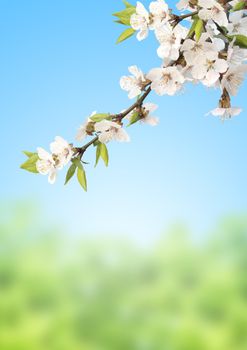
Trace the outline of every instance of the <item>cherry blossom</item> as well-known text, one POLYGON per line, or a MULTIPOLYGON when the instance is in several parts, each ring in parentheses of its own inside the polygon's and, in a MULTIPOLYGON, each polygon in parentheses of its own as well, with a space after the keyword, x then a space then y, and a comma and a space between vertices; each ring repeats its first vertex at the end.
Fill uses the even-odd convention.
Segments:
POLYGON ((229 94, 233 96, 237 95, 238 91, 238 90, 244 79, 247 71, 247 65, 243 64, 242 65, 236 66, 231 66, 228 71, 224 74, 222 79, 221 81, 221 85, 222 89, 226 89, 229 94))
POLYGON ((60 168, 61 168, 68 163, 71 159, 73 155, 73 147, 65 140, 62 137, 58 136, 54 139, 56 140, 50 144, 50 149, 53 155, 54 153, 58 159, 58 163, 57 167, 60 168))
POLYGON ((223 7, 215 0, 198 0, 198 5, 202 8, 199 12, 199 17, 204 20, 206 21, 210 19, 211 19, 221 26, 225 26, 225 28, 228 24, 228 20, 225 12, 223 7))
POLYGON ((147 80, 144 75, 142 71, 136 66, 130 66, 128 69, 132 76, 123 76, 120 80, 120 85, 122 89, 127 91, 129 92, 128 97, 131 99, 141 94, 142 91, 147 82, 147 80))
POLYGON ((172 25, 167 24, 167 25, 156 29, 155 33, 156 37, 160 43, 161 44, 157 51, 158 56, 163 59, 165 58, 169 58, 171 60, 177 60, 179 56, 182 38, 183 40, 186 36, 188 32, 187 28, 184 27, 180 25, 178 25, 173 29, 172 25))
POLYGON ((220 77, 220 73, 224 73, 228 69, 228 65, 226 61, 226 60, 218 58, 218 53, 214 51, 207 51, 209 52, 205 52, 205 54, 200 56, 195 60, 194 64, 195 64, 192 70, 192 74, 194 78, 201 80, 203 84, 207 86, 211 86, 215 84, 218 80, 220 77))
POLYGON ((218 117, 223 121, 227 119, 229 119, 240 114, 242 111, 242 109, 236 107, 222 108, 218 107, 220 108, 216 108, 208 113, 218 117))
POLYGON ((81 126, 80 126, 76 135, 76 139, 77 141, 81 141, 85 139, 88 135, 92 135, 92 133, 94 130, 94 124, 91 119, 96 113, 96 111, 94 111, 81 126))
POLYGON ((227 26, 228 31, 230 35, 236 34, 247 35, 247 17, 243 17, 244 13, 243 11, 237 11, 232 13, 231 13, 229 17, 229 23, 227 26))
POLYGON ((37 151, 39 159, 36 164, 36 167, 39 173, 43 175, 48 175, 48 180, 50 184, 54 184, 55 180, 56 180, 57 170, 56 163, 52 155, 52 154, 49 153, 42 148, 38 147, 40 148, 37 148, 37 151))
POLYGON ((153 112, 157 110, 158 107, 159 106, 153 103, 144 103, 142 109, 142 117, 140 120, 141 123, 147 124, 151 126, 155 126, 158 125, 159 121, 159 118, 156 117, 151 115, 153 112))
POLYGON ((127 142, 131 141, 130 140, 129 136, 126 131, 122 127, 122 126, 115 122, 110 121, 106 120, 102 120, 102 121, 97 123, 95 126, 95 131, 100 133, 99 134, 99 141, 103 143, 106 143, 110 141, 127 142))
POLYGON ((149 10, 150 8, 150 15, 151 23, 149 24, 149 28, 152 29, 154 29, 159 27, 162 25, 167 23, 170 18, 169 13, 169 8, 167 3, 163 0, 158 0, 150 3, 149 10))
POLYGON ((130 19, 130 23, 133 29, 138 30, 137 38, 139 41, 144 40, 148 35, 149 29, 148 25, 149 27, 150 20, 148 11, 145 8, 143 4, 138 1, 137 4, 136 9, 136 13, 132 15, 130 19))
POLYGON ((166 94, 171 96, 172 95, 176 94, 181 88, 185 80, 183 76, 177 68, 178 67, 169 67, 165 68, 155 68, 150 71, 147 75, 148 79, 152 81, 151 87, 157 94, 161 96, 166 94))

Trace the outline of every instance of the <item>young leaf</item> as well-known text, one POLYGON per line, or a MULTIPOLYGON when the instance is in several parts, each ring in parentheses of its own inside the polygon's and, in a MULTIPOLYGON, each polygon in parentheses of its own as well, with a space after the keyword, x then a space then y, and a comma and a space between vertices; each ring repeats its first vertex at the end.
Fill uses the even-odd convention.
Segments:
POLYGON ((106 167, 108 166, 109 161, 109 157, 108 150, 105 144, 99 142, 97 146, 96 152, 96 156, 95 167, 97 166, 100 156, 104 162, 106 167))
POLYGON ((125 25, 121 20, 116 20, 113 22, 120 24, 125 25))
POLYGON ((65 184, 66 185, 74 175, 77 167, 78 166, 74 163, 72 163, 72 164, 68 170, 66 177, 65 184))
POLYGON ((135 32, 136 31, 132 28, 127 28, 118 38, 116 43, 118 44, 118 43, 122 42, 132 36, 135 32))
POLYGON ((119 17, 118 18, 122 23, 126 25, 130 25, 130 19, 133 13, 134 14, 136 12, 136 8, 134 7, 127 7, 127 8, 119 12, 113 14, 113 16, 119 17))
POLYGON ((235 11, 237 11, 245 9, 247 6, 246 1, 241 1, 235 5, 232 10, 235 11))
POLYGON ((198 19, 196 24, 195 27, 195 33, 196 41, 199 41, 200 38, 204 28, 204 23, 202 19, 198 19))
POLYGON ((104 162, 106 167, 108 166, 109 161, 109 157, 108 150, 105 144, 103 143, 101 143, 100 146, 100 155, 104 162))
POLYGON ((127 1, 125 0, 123 0, 124 5, 125 3, 126 8, 130 8, 133 7, 131 8, 135 7, 127 1))
POLYGON ((134 124, 141 119, 138 112, 135 112, 131 115, 130 120, 128 125, 127 125, 128 127, 132 125, 133 124, 134 124))
POLYGON ((89 118, 94 122, 99 122, 101 121, 109 118, 109 114, 103 113, 99 113, 101 114, 96 114, 89 118))
POLYGON ((39 158, 37 153, 35 153, 29 157, 28 160, 21 165, 20 168, 33 173, 38 173, 36 166, 36 162, 37 162, 39 158))
POLYGON ((86 174, 84 169, 82 165, 80 166, 82 167, 78 167, 77 170, 77 177, 78 181, 84 190, 87 191, 87 183, 86 174))
POLYGON ((192 38, 195 32, 195 28, 199 19, 197 16, 195 19, 194 19, 188 34, 188 38, 192 38))
POLYGON ((247 37, 243 35, 239 35, 241 34, 237 35, 229 35, 226 37, 230 40, 234 40, 235 38, 235 40, 234 44, 242 48, 247 48, 247 37))
POLYGON ((37 153, 27 151, 23 151, 24 154, 29 158, 35 154, 37 153))
POLYGON ((97 165, 100 157, 101 151, 101 143, 98 143, 97 146, 96 151, 96 155, 95 168, 97 165))

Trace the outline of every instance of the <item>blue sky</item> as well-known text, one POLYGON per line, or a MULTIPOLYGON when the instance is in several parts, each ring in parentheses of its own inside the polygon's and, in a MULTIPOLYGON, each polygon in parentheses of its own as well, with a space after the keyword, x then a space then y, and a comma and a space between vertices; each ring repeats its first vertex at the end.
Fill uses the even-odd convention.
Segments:
POLYGON ((110 160, 109 169, 101 165, 96 169, 92 167, 94 156, 90 151, 85 158, 92 163, 88 168, 89 193, 84 193, 74 180, 67 187, 63 186, 65 173, 60 174, 58 182, 50 187, 45 177, 33 175, 20 170, 19 165, 24 159, 21 150, 35 150, 38 145, 46 148, 57 134, 72 142, 77 128, 94 109, 100 112, 117 112, 127 107, 130 103, 125 92, 119 88, 119 78, 127 73, 127 67, 135 63, 145 71, 160 64, 155 52, 157 45, 152 35, 145 42, 139 43, 134 37, 121 45, 114 44, 123 27, 114 24, 111 14, 122 8, 121 1, 109 0, 96 2, 77 0, 0 0, 0 33, 1 51, 0 62, 1 80, 0 84, 1 132, 1 157, 2 161, 1 190, 1 200, 35 199, 41 206, 45 222, 55 221, 74 231, 113 233, 122 233, 144 237, 157 234, 174 222, 181 221, 196 229, 205 229, 222 216, 235 213, 245 213, 247 208, 246 183, 247 176, 246 153, 247 103, 246 98, 247 84, 243 85, 233 105, 242 106, 245 112, 224 124, 214 117, 205 117, 205 113, 216 106, 219 92, 198 86, 186 86, 183 92, 173 97, 158 97, 153 94, 148 101, 160 104, 156 114, 160 117, 160 125, 156 128, 135 125, 129 131, 132 140, 130 144, 109 144, 110 160))

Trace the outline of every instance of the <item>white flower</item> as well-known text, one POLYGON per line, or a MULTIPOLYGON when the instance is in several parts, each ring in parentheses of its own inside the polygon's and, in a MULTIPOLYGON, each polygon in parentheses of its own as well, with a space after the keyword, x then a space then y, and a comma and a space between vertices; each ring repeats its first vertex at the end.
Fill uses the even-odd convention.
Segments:
POLYGON ((158 56, 163 59, 165 58, 169 58, 171 60, 177 60, 179 56, 179 50, 181 46, 181 40, 185 38, 187 34, 188 30, 184 27, 178 24, 173 30, 173 27, 168 23, 164 26, 156 29, 155 32, 156 37, 160 43, 161 44, 157 51, 158 56))
POLYGON ((198 41, 197 41, 190 39, 186 39, 182 45, 181 50, 182 51, 184 51, 184 57, 188 65, 193 65, 196 58, 200 55, 204 55, 204 52, 207 51, 212 50, 212 43, 208 42, 209 35, 207 33, 203 33, 198 41))
POLYGON ((57 165, 57 168, 61 168, 68 163, 71 159, 73 155, 73 150, 71 145, 65 140, 62 137, 58 136, 54 139, 56 140, 50 144, 50 149, 52 153, 53 154, 57 156, 59 161, 57 165))
POLYGON ((246 49, 243 49, 236 45, 233 44, 235 44, 235 40, 232 40, 230 44, 229 45, 227 53, 227 60, 230 65, 238 65, 240 64, 247 59, 247 54, 246 49))
POLYGON ((147 82, 145 77, 142 71, 136 66, 132 66, 128 67, 129 71, 133 76, 123 76, 120 80, 120 85, 122 89, 129 92, 128 97, 131 99, 141 94, 142 90, 146 83, 147 82))
POLYGON ((151 88, 159 95, 165 95, 163 94, 173 95, 178 91, 182 88, 181 87, 185 80, 183 76, 176 67, 168 67, 164 68, 155 68, 150 71, 146 77, 152 81, 151 88))
POLYGON ((215 0, 198 0, 198 4, 201 8, 198 14, 201 19, 206 21, 211 19, 217 23, 218 25, 227 27, 228 23, 228 20, 225 12, 223 7, 215 0))
MULTIPOLYGON (((190 66, 197 66, 198 62, 200 61, 204 61, 207 56, 212 55, 218 56, 218 53, 223 50, 224 50, 225 46, 225 44, 223 40, 219 38, 215 38, 211 39, 211 42, 208 41, 209 37, 209 33, 203 33, 198 42, 194 40, 190 39, 186 39, 183 44, 181 48, 182 51, 184 51, 184 57, 186 61, 186 63, 190 66)), ((197 67, 195 67, 195 71, 197 71, 197 67)))
POLYGON ((154 126, 158 125, 159 121, 160 120, 156 117, 151 115, 158 107, 156 104, 150 103, 144 103, 142 109, 143 118, 140 119, 140 122, 143 123, 153 126, 154 126))
POLYGON ((81 141, 87 137, 88 135, 88 129, 89 123, 92 123, 92 120, 90 118, 96 114, 96 111, 94 111, 81 126, 80 126, 76 135, 76 139, 77 141, 81 141))
POLYGON ((227 27, 228 31, 230 35, 236 34, 247 35, 247 17, 243 17, 243 11, 237 11, 230 13, 230 14, 229 18, 230 22, 227 27))
POLYGON ((189 0, 180 0, 176 5, 177 9, 181 11, 186 10, 193 10, 193 8, 191 6, 191 1, 189 0))
POLYGON ((151 2, 149 7, 151 15, 150 17, 151 19, 151 23, 149 24, 149 28, 152 29, 159 27, 168 21, 170 17, 169 14, 169 8, 165 1, 163 0, 159 0, 151 2))
POLYGON ((242 64, 244 65, 235 66, 231 66, 228 70, 223 76, 223 77, 221 81, 221 85, 222 89, 226 89, 229 94, 234 96, 237 95, 238 89, 239 87, 242 83, 245 77, 245 75, 247 71, 247 64, 242 64))
POLYGON ((57 136, 54 141, 50 145, 51 154, 46 151, 42 148, 37 148, 38 155, 39 159, 36 164, 36 167, 39 173, 44 175, 48 175, 48 180, 52 185, 56 179, 57 171, 63 168, 71 159, 73 155, 73 149, 71 145, 61 137, 57 136))
POLYGON ((222 120, 230 119, 231 117, 239 115, 242 111, 242 109, 235 107, 231 107, 227 108, 216 108, 208 113, 207 115, 212 114, 214 116, 218 116, 222 120))
POLYGON ((47 175, 48 173, 48 179, 49 183, 53 184, 55 182, 57 173, 55 162, 55 161, 53 158, 52 154, 49 153, 42 148, 37 148, 38 155, 39 159, 36 164, 37 171, 41 174, 43 175, 47 175))
POLYGON ((210 37, 213 37, 220 34, 219 30, 218 30, 216 25, 214 21, 212 20, 208 20, 205 25, 206 32, 208 33, 210 37))
POLYGON ((122 128, 122 126, 115 122, 110 121, 106 120, 102 120, 102 121, 95 124, 95 131, 100 133, 99 136, 99 141, 103 143, 106 143, 113 140, 121 142, 129 142, 130 140, 129 136, 126 131, 122 128))
POLYGON ((195 60, 194 65, 192 69, 192 75, 195 79, 202 80, 202 83, 207 86, 212 86, 217 82, 220 77, 220 73, 225 73, 228 68, 228 64, 226 60, 218 58, 218 52, 212 51, 208 51, 210 52, 205 52, 205 54, 200 56, 195 60))
POLYGON ((150 22, 149 15, 148 11, 147 11, 143 5, 143 4, 138 1, 137 4, 136 9, 136 13, 131 16, 130 21, 131 26, 134 30, 138 30, 137 39, 140 41, 145 39, 148 35, 149 30, 148 26, 150 22))

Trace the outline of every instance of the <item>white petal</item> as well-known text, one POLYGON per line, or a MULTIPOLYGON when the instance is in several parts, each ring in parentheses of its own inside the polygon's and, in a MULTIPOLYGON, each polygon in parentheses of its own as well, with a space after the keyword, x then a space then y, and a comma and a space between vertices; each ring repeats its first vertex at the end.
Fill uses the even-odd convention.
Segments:
POLYGON ((108 132, 104 132, 100 134, 99 137, 99 141, 102 143, 106 143, 112 140, 112 133, 108 132))
POLYGON ((42 160, 50 160, 51 158, 51 154, 47 152, 47 151, 40 147, 37 148, 38 157, 42 160))
POLYGON ((217 51, 221 51, 224 50, 225 46, 225 43, 222 39, 218 38, 213 38, 212 41, 213 44, 217 50, 217 51))
POLYGON ((124 77, 121 77, 120 82, 120 86, 123 90, 128 91, 133 88, 133 87, 135 83, 135 81, 133 77, 126 76, 122 76, 124 77))
POLYGON ((136 9, 136 13, 142 16, 147 19, 148 19, 149 16, 148 11, 147 11, 142 3, 138 1, 137 4, 136 9))
POLYGON ((48 182, 51 184, 54 184, 56 180, 57 174, 56 170, 54 169, 52 169, 49 174, 48 178, 48 182))
POLYGON ((161 78, 162 74, 162 68, 153 68, 147 75, 147 79, 151 80, 152 81, 159 80, 161 78))
POLYGON ((171 50, 171 46, 169 44, 165 43, 163 44, 157 49, 157 53, 160 58, 165 59, 163 58, 168 58, 170 55, 171 50))
POLYGON ((214 68, 217 72, 222 73, 226 72, 228 68, 228 64, 226 60, 222 59, 217 59, 214 64, 214 68))
POLYGON ((193 78, 200 80, 204 78, 207 72, 207 70, 205 66, 203 65, 195 64, 197 65, 193 66, 191 73, 192 73, 193 78))
POLYGON ((140 120, 140 122, 142 122, 151 126, 157 126, 159 122, 159 118, 152 116, 148 116, 145 118, 140 120))
POLYGON ((147 27, 141 30, 137 33, 137 37, 138 41, 141 41, 147 38, 148 34, 148 32, 149 32, 147 27))
POLYGON ((158 107, 159 106, 153 103, 146 103, 142 106, 148 111, 150 112, 148 113, 151 113, 155 111, 155 109, 156 111, 158 107))
POLYGON ((119 142, 130 142, 130 138, 126 131, 126 129, 125 131, 122 127, 121 130, 120 128, 116 134, 115 140, 119 142))
POLYGON ((205 85, 210 86, 211 86, 216 83, 220 76, 219 73, 212 69, 208 71, 206 75, 205 81, 205 85))

